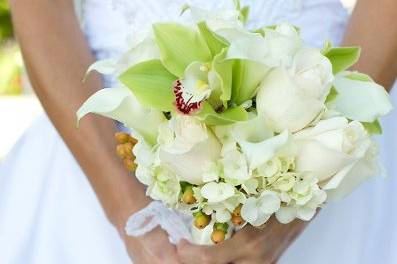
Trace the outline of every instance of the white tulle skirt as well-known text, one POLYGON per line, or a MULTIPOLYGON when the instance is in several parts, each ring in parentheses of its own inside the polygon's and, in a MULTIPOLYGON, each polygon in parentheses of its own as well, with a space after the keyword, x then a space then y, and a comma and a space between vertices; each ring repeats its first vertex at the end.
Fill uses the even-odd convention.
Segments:
MULTIPOLYGON (((94 263, 99 264, 130 263, 123 245, 115 230, 107 220, 95 195, 85 176, 54 128, 46 117, 42 115, 26 132, 0 167, 0 264, 61 264, 65 263, 81 264, 94 263)), ((396 163, 397 145, 397 113, 395 112, 384 120, 384 136, 380 139, 382 143, 383 159, 389 173, 389 178, 375 178, 362 186, 344 201, 328 205, 308 227, 298 240, 294 243, 281 260, 281 264, 372 264, 376 263, 389 264, 397 264, 397 194, 397 167, 396 163)), ((397 103, 397 95, 395 90, 394 102, 397 103)))

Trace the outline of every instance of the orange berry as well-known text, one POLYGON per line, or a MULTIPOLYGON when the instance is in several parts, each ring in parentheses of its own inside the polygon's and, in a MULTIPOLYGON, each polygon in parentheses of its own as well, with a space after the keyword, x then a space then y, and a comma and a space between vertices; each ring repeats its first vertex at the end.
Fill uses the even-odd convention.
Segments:
POLYGON ((182 196, 182 201, 185 203, 191 205, 189 204, 194 204, 196 202, 196 198, 194 197, 194 193, 192 187, 188 187, 190 188, 187 188, 184 192, 182 196))
POLYGON ((233 215, 237 216, 241 216, 241 211, 242 205, 241 204, 235 208, 232 214, 233 215))
POLYGON ((127 157, 133 157, 132 148, 133 150, 133 144, 130 142, 123 144, 125 153, 126 158, 127 157))
POLYGON ((138 140, 132 137, 130 135, 129 138, 128 142, 133 143, 131 144, 136 145, 138 141, 136 141, 138 140))
POLYGON ((216 244, 217 244, 225 240, 225 238, 226 232, 222 230, 218 229, 216 229, 212 232, 211 236, 211 240, 216 244))
POLYGON ((129 157, 125 158, 124 158, 123 162, 126 169, 131 172, 134 171, 135 171, 136 167, 136 165, 133 159, 129 157))
POLYGON ((241 226, 244 222, 243 218, 240 216, 239 216, 232 214, 231 221, 235 226, 241 226))
POLYGON ((126 143, 130 141, 130 136, 126 133, 122 132, 119 132, 115 133, 115 138, 118 143, 122 144, 126 143))
POLYGON ((200 212, 195 215, 194 224, 198 229, 204 229, 210 223, 211 219, 211 217, 207 215, 200 212))
POLYGON ((117 155, 121 158, 125 158, 126 156, 125 148, 123 144, 119 144, 121 145, 117 145, 116 150, 117 155))

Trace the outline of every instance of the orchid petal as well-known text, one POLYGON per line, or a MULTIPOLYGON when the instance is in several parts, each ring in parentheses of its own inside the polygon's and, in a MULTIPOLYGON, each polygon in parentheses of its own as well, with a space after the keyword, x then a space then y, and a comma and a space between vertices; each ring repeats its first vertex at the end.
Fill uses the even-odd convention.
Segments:
POLYGON ((248 115, 246 111, 243 107, 238 107, 230 108, 225 111, 221 113, 218 113, 214 111, 214 110, 208 102, 204 102, 201 111, 197 114, 197 118, 202 121, 208 125, 214 126, 221 125, 227 125, 235 123, 241 121, 245 121, 248 117, 248 115))
POLYGON ((270 69, 260 63, 252 61, 246 60, 236 60, 233 67, 233 74, 232 91, 231 100, 238 105, 239 105, 250 99, 254 97, 258 90, 262 81, 270 69))
POLYGON ((201 34, 193 29, 176 23, 159 23, 153 25, 156 41, 160 49, 163 64, 168 70, 170 72, 176 76, 182 77, 187 66, 194 61, 207 62, 211 60, 211 52, 201 34))
POLYGON ((227 50, 225 48, 222 52, 215 56, 212 65, 211 70, 208 75, 209 81, 212 91, 211 97, 209 99, 213 106, 214 105, 213 101, 217 102, 218 100, 222 103, 225 108, 227 107, 227 102, 231 99, 232 87, 232 76, 233 62, 231 61, 225 60, 227 50))
POLYGON ((130 68, 119 77, 120 81, 131 90, 142 105, 158 109, 162 111, 171 111, 175 109, 173 103, 175 99, 172 89, 173 84, 176 79, 176 77, 170 73, 166 69, 159 60, 150 60, 137 64, 130 68))

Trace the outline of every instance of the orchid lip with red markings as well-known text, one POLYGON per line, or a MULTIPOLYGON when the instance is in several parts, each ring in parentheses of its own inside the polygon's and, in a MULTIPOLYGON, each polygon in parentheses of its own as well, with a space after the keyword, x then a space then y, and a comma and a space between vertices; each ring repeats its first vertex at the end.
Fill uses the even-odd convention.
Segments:
POLYGON ((191 102, 192 96, 187 100, 183 97, 183 85, 181 81, 180 80, 176 80, 173 85, 173 91, 176 98, 175 103, 178 111, 182 113, 183 114, 187 115, 191 114, 196 111, 199 110, 202 104, 202 101, 198 102, 191 102))

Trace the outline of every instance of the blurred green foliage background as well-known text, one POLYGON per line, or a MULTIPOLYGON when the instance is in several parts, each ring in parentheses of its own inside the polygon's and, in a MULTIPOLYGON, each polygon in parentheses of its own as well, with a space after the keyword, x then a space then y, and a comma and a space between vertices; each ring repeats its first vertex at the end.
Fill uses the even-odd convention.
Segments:
POLYGON ((7 0, 0 0, 0 42, 4 41, 3 40, 11 38, 13 34, 12 27, 10 12, 9 7, 7 0))
POLYGON ((22 61, 19 49, 14 39, 10 12, 9 5, 7 0, 0 0, 0 95, 17 95, 22 93, 22 85, 21 78, 23 70, 22 61))

